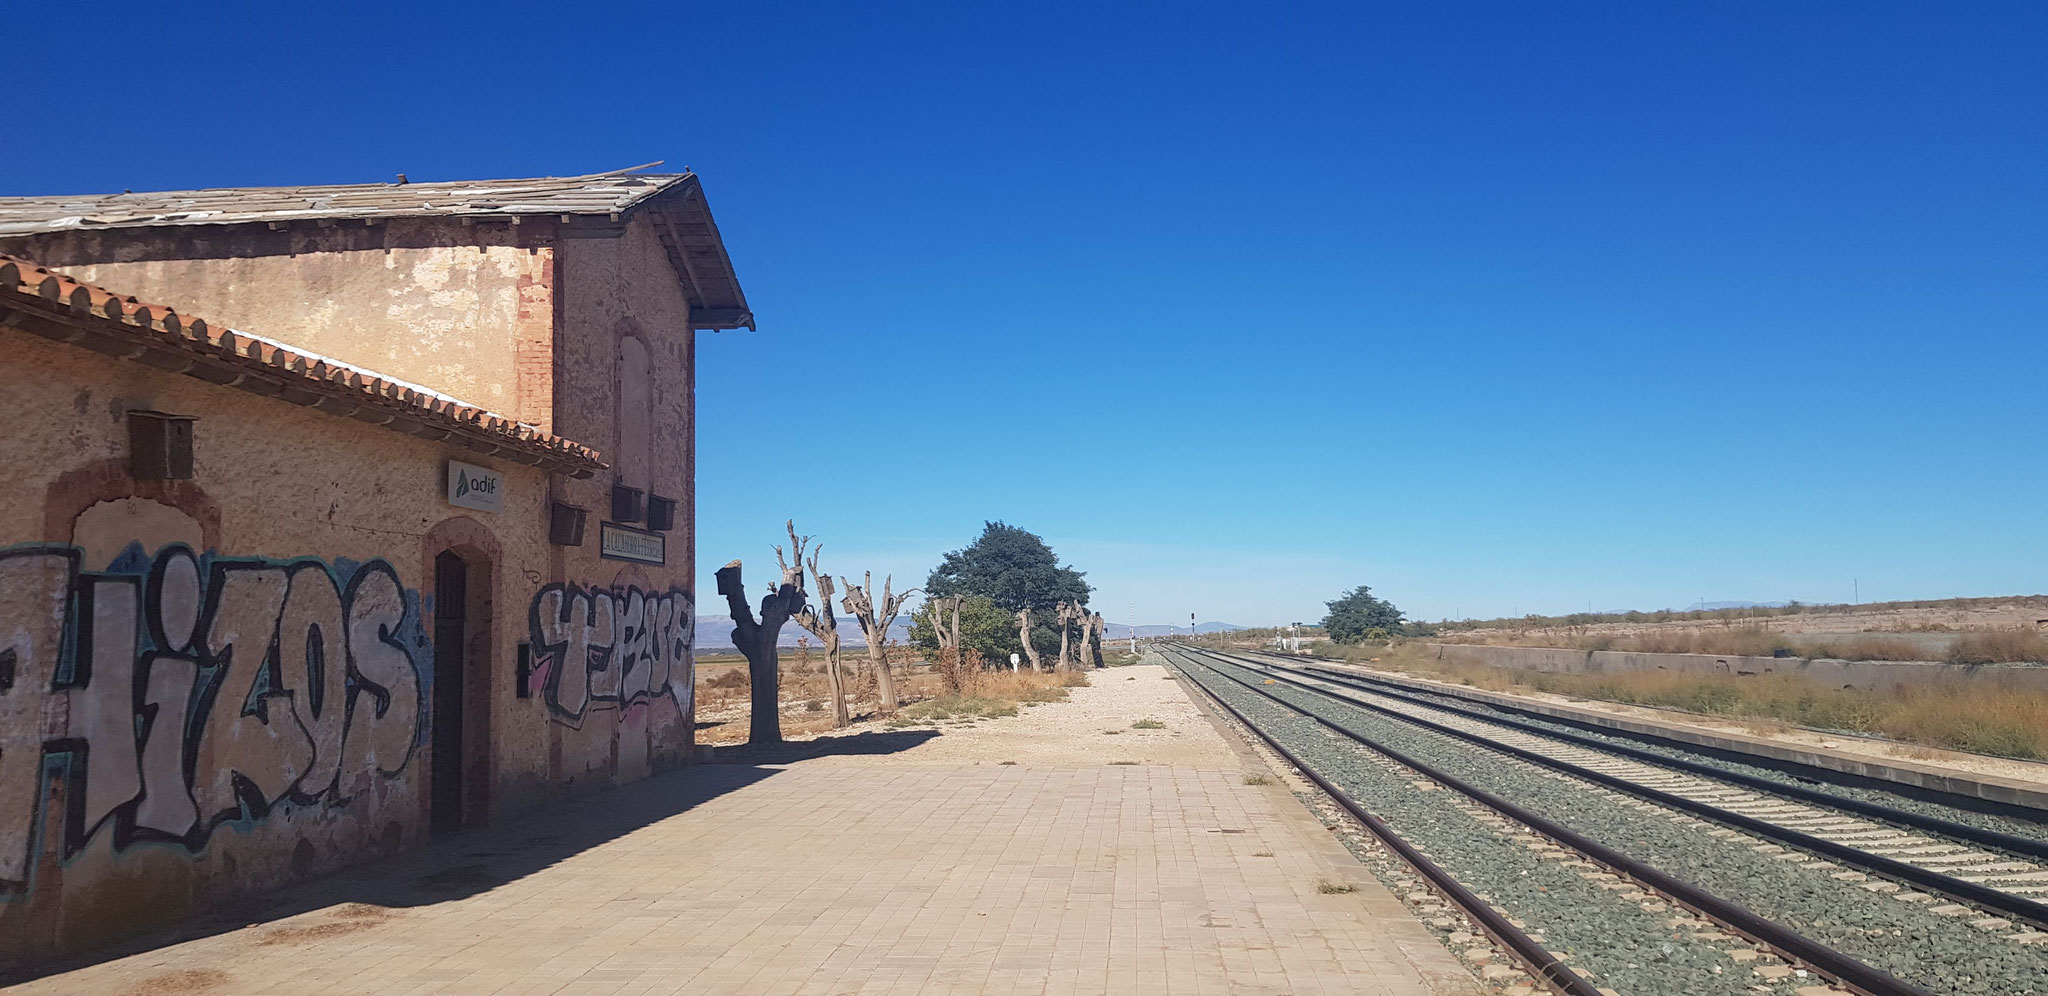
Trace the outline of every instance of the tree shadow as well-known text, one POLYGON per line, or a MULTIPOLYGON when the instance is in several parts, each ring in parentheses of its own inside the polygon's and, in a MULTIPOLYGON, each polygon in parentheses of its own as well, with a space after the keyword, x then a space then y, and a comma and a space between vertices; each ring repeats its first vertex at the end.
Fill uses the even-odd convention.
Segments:
POLYGON ((31 965, 0 968, 2 987, 241 929, 258 929, 257 944, 309 942, 376 925, 397 910, 462 900, 532 875, 576 855, 773 777, 788 763, 836 754, 884 755, 906 750, 939 734, 928 730, 883 732, 786 744, 742 756, 749 748, 716 748, 713 763, 691 765, 623 786, 562 802, 491 825, 438 837, 419 847, 223 904, 173 927, 118 942, 84 955, 31 965), (273 922, 316 911, 328 911, 329 919, 310 925, 275 926, 273 922))
POLYGON ((752 765, 785 764, 828 756, 859 756, 892 754, 907 750, 942 735, 939 730, 929 729, 909 730, 867 730, 852 734, 824 735, 811 740, 791 741, 765 746, 742 744, 714 747, 711 763, 752 765))

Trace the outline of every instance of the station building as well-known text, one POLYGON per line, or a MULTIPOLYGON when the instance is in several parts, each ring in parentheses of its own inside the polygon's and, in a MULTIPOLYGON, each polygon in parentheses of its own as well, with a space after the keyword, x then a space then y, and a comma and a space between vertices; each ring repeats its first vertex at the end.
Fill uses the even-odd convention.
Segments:
POLYGON ((632 172, 568 178, 0 199, 0 724, 0 968, 75 952, 182 919, 219 901, 411 847, 433 835, 583 795, 688 761, 693 754, 694 333, 754 324, 696 176, 632 172))

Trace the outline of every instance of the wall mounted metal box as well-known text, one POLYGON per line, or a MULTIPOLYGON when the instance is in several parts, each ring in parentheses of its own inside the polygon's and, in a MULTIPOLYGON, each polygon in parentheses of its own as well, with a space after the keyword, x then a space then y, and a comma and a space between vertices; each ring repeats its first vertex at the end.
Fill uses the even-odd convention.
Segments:
POLYGON ((195 417, 144 410, 134 410, 127 413, 130 442, 130 473, 136 480, 186 480, 193 478, 194 458, 195 417))

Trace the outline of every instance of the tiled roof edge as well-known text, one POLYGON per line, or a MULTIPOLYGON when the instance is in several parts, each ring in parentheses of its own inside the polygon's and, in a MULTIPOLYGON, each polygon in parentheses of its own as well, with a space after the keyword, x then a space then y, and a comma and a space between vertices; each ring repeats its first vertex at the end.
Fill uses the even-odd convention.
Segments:
POLYGON ((212 326, 203 319, 179 315, 173 307, 150 304, 81 282, 20 257, 0 253, 0 324, 19 324, 8 311, 42 317, 51 328, 24 326, 28 331, 225 386, 233 386, 415 435, 439 440, 479 453, 582 476, 607 466, 598 450, 506 417, 365 369, 294 349, 273 339, 212 326))

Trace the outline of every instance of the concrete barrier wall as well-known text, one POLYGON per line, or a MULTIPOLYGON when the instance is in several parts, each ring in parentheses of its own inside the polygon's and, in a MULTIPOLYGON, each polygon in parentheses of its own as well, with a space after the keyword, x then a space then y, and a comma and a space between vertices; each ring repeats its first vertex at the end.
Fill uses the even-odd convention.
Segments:
POLYGON ((2018 664, 1956 665, 1937 662, 1849 661, 1845 660, 1579 650, 1451 644, 1427 644, 1442 661, 1551 672, 1591 674, 1663 670, 1702 675, 1715 674, 1739 676, 1790 675, 1834 687, 1881 689, 1951 680, 1994 683, 2000 686, 2048 691, 2048 667, 2018 664))

